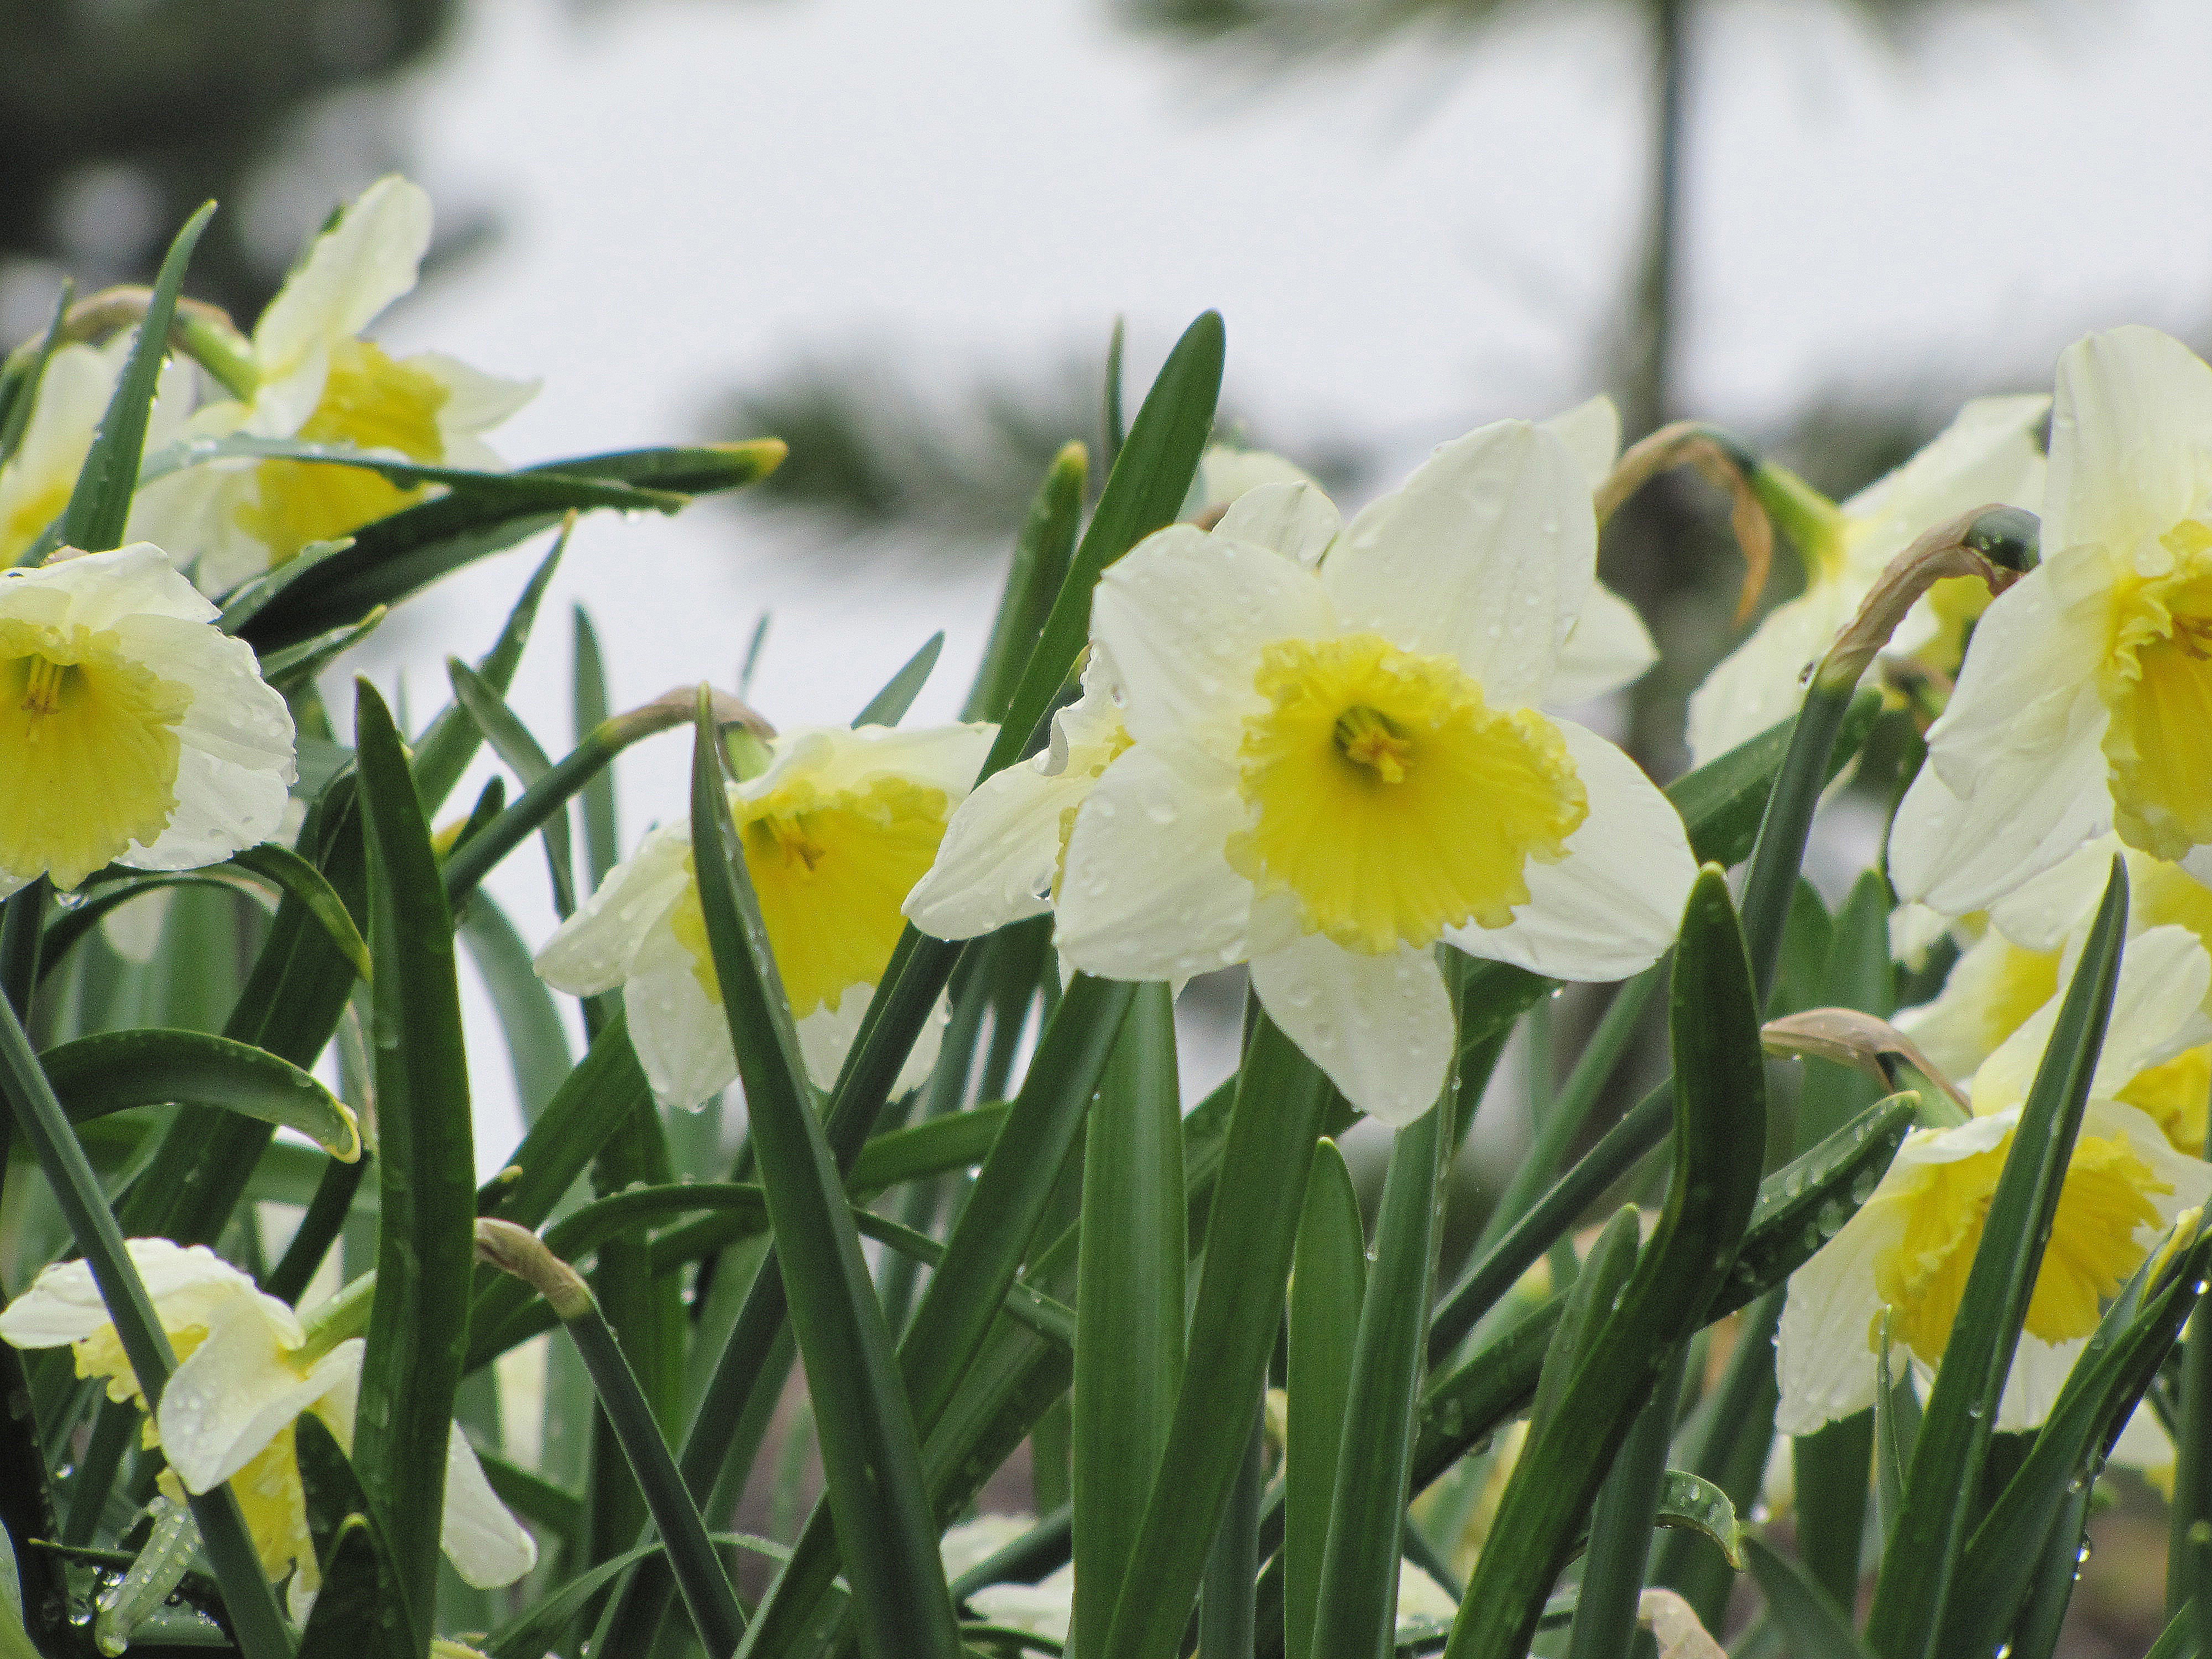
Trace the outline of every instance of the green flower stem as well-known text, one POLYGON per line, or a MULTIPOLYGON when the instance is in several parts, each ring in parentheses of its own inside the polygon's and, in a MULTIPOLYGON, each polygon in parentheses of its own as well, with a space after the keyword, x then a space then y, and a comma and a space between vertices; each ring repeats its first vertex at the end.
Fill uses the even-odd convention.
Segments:
MULTIPOLYGON (((623 750, 647 737, 692 721, 695 694, 686 688, 602 722, 514 800, 455 851, 441 867, 450 904, 457 910, 491 870, 588 785, 623 750)), ((737 699, 717 693, 716 717, 726 725, 751 726, 760 718, 737 699)))
POLYGON ((494 1219, 481 1219, 476 1224, 478 1255, 538 1289, 553 1308, 577 1348, 660 1535, 670 1566, 709 1659, 726 1659, 742 1637, 745 1624, 736 1595, 633 1370, 584 1280, 526 1230, 494 1219))
MULTIPOLYGON (((33 1148, 52 1195, 91 1269, 151 1414, 176 1364, 175 1357, 88 1160, 32 1049, 14 1008, 0 997, 0 1078, 19 1127, 33 1148)), ((248 1659, 287 1659, 292 1650, 286 1626, 228 1482, 191 1498, 191 1505, 240 1646, 248 1659)))
POLYGON ((1621 986, 1547 1112, 1529 1150, 1486 1224, 1478 1248, 1487 1248, 1535 1203, 1573 1142, 1626 1052, 1652 994, 1664 979, 1667 969, 1664 959, 1621 986))
POLYGON ((349 1162, 330 1158, 305 1214, 263 1288, 270 1294, 295 1305, 341 1231, 371 1163, 365 1156, 349 1162))
POLYGON ((2204 1576, 2208 1562, 2202 1552, 2191 1547, 2191 1530, 2212 1520, 2212 1331, 2201 1321, 2184 1341, 2178 1401, 2179 1418, 2166 1582, 2166 1611, 2170 1619, 2179 1617, 2191 1601, 2212 1607, 2212 1582, 2204 1576))
POLYGON ((1224 1659, 1252 1659, 1255 1650, 1255 1586, 1259 1561, 1258 1534, 1264 1473, 1261 1412, 1255 1403, 1253 1421, 1225 1511, 1208 1551, 1198 1614, 1199 1652, 1224 1659))

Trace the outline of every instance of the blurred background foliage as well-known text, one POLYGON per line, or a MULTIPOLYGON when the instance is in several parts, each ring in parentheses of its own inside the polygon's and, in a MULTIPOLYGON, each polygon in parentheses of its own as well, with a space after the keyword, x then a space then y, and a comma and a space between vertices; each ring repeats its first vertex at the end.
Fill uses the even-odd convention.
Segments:
MULTIPOLYGON (((398 75, 425 62, 450 35, 460 0, 0 0, 0 262, 37 262, 65 270, 83 289, 149 277, 173 228, 210 197, 227 205, 199 246, 192 272, 193 292, 250 319, 275 289, 299 246, 301 229, 407 156, 403 119, 388 91, 398 75)), ((442 252, 487 233, 482 222, 442 225, 442 252)))

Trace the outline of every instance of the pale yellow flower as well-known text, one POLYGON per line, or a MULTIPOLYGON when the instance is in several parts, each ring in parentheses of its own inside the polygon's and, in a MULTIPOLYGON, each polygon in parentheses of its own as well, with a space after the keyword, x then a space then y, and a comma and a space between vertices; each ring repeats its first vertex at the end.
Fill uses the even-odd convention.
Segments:
MULTIPOLYGON (((771 763, 759 777, 729 787, 728 798, 811 1078, 824 1089, 833 1085, 905 923, 899 907, 935 856, 952 811, 971 786, 996 728, 977 723, 905 731, 883 727, 806 729, 775 739, 771 763)), ((688 823, 657 828, 555 934, 536 960, 538 973, 555 988, 582 996, 623 987, 631 1038, 655 1097, 665 1104, 696 1106, 731 1084, 738 1073, 704 927, 688 823)), ((907 1087, 933 1061, 938 1027, 930 1022, 908 1064, 907 1087)))
POLYGON ((214 626, 215 610, 174 570, 160 548, 144 543, 96 555, 61 554, 46 566, 0 570, 0 896, 45 874, 65 891, 110 862, 149 870, 190 868, 216 862, 270 836, 281 822, 295 769, 293 723, 283 698, 261 679, 252 648, 214 626))

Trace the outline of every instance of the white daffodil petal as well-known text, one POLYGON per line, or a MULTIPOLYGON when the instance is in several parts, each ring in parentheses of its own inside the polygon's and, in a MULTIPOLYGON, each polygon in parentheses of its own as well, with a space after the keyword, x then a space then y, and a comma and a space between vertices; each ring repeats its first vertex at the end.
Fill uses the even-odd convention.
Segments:
POLYGON ((1975 507, 1998 502, 2034 510, 2040 506, 2045 461, 2033 437, 2051 408, 2051 398, 2040 395, 1989 397, 1968 401, 1947 428, 1905 463, 1844 502, 1842 511, 1854 529, 1849 547, 1854 574, 1869 585, 1897 554, 1929 528, 1975 507))
POLYGON ((464 1582, 475 1589, 491 1589, 514 1583, 535 1566, 538 1553, 534 1540, 495 1494, 474 1451, 459 1424, 450 1426, 440 1541, 441 1549, 464 1582))
POLYGON ((2112 809, 2100 738, 2105 721, 2103 705, 2092 689, 2084 688, 2075 702, 2070 725, 2047 747, 1990 774, 1972 799, 1961 799, 1932 763, 1923 765, 1896 815, 1889 846, 1891 878, 1900 897, 1955 916, 1988 908, 2030 878, 2050 868, 2112 827, 2112 809))
POLYGON ((1544 429, 1560 438, 1583 471, 1593 492, 1610 477, 1619 459, 1621 445, 1621 424, 1619 411, 1610 398, 1601 394, 1540 423, 1544 429))
POLYGON ((1232 768, 1193 744, 1166 742, 1133 748, 1109 767, 1079 812, 1067 849, 1066 872, 1057 903, 1055 941, 1064 961, 1079 970, 1106 977, 1141 981, 1184 978, 1240 962, 1246 955, 1252 902, 1252 884, 1228 865, 1224 850, 1229 838, 1247 826, 1250 815, 1232 768))
POLYGON ((447 394, 437 411, 438 423, 446 440, 450 464, 465 465, 456 453, 457 442, 500 424, 531 401, 542 387, 538 380, 518 380, 489 374, 442 353, 425 352, 402 360, 402 366, 424 372, 441 385, 447 394))
POLYGON ((1929 763, 1953 789, 1965 794, 1980 790, 1985 777, 2044 766, 2057 746, 2076 739, 2094 724, 2094 735, 2100 738, 2106 715, 2095 681, 2105 656, 2108 628, 2107 559, 2103 549, 2087 548, 2051 556, 1995 599, 1981 618, 1952 700, 1929 733, 1929 763))
POLYGON ((2047 1342, 2023 1331, 2016 1346, 2000 1401, 1995 1428, 2000 1432, 2021 1432, 2039 1427, 2046 1419, 2077 1359, 2088 1345, 2086 1338, 2056 1343, 2047 1342))
POLYGON ((1335 507, 1317 486, 1306 483, 1266 483, 1242 493, 1227 508, 1213 532, 1226 540, 1269 548, 1309 570, 1317 568, 1324 555, 1342 529, 1342 520, 1335 507))
MULTIPOLYGON (((251 1279, 203 1246, 180 1246, 164 1237, 126 1240, 128 1253, 167 1328, 173 1331, 206 1323, 213 1310, 234 1297, 258 1295, 251 1279)), ((39 1348, 75 1344, 112 1324, 88 1263, 80 1259, 43 1267, 31 1286, 0 1311, 0 1338, 18 1347, 39 1348)))
MULTIPOLYGON (((1881 1190, 1814 1255, 1790 1276, 1777 1340, 1776 1368, 1780 1396, 1774 1423, 1778 1431, 1792 1435, 1811 1434, 1826 1422, 1850 1416, 1873 1405, 1879 1385, 1878 1358, 1869 1341, 1878 1341, 1882 1304, 1875 1287, 1875 1264, 1901 1237, 1906 1213, 1895 1196, 1881 1190)), ((1901 1369, 1907 1355, 1901 1346, 1893 1350, 1893 1364, 1901 1369)))
POLYGON ((1562 647, 1545 699, 1551 707, 1566 708, 1622 689, 1637 680, 1657 661, 1657 650, 1638 613, 1629 602, 1601 585, 1594 582, 1580 614, 1562 647))
POLYGON ((1316 933, 1287 948, 1252 958, 1251 986, 1270 1018, 1329 1079, 1353 1107, 1395 1128, 1412 1123, 1434 1105, 1446 1080, 1455 1042, 1451 1002, 1432 953, 1407 947, 1375 956, 1350 951, 1316 933))
MULTIPOLYGON (((825 1092, 833 1089, 872 1000, 874 986, 860 985, 847 989, 835 1010, 825 1005, 798 1020, 795 1028, 809 1081, 825 1092)), ((927 1082, 939 1053, 947 1016, 946 1000, 942 996, 925 1021, 893 1082, 887 1097, 896 1100, 927 1082)))
POLYGON ((1806 671, 1825 655, 1856 608, 1857 597, 1843 583, 1817 580, 1803 594, 1771 611, 1747 640, 1714 669, 1689 700, 1687 732, 1693 765, 1703 765, 1796 713, 1804 697, 1806 671))
POLYGON ((1990 926, 2016 944, 2031 951, 2057 951, 2080 922, 2094 909, 2110 878, 2112 856, 2122 850, 2118 836, 2108 834, 2094 839, 2038 876, 2031 878, 1989 908, 1990 926))
POLYGON ((688 827, 665 824, 650 832, 633 854, 616 866, 590 899, 558 927, 534 962, 538 975, 556 988, 576 995, 595 994, 612 988, 624 979, 647 931, 660 923, 690 884, 688 827))
POLYGON ((2100 543, 2125 553, 2162 535, 2212 492, 2212 371, 2182 343, 2154 329, 2130 325, 2089 336, 2067 349, 2059 357, 2043 534, 2045 558, 2087 543, 2100 543))
POLYGON ((756 800, 772 794, 801 776, 823 793, 865 788, 873 780, 888 775, 943 792, 949 808, 968 794, 998 730, 988 722, 914 728, 880 726, 813 728, 784 734, 776 740, 775 763, 760 775, 734 788, 733 800, 756 800))
MULTIPOLYGON (((826 1004, 797 1020, 795 1029, 810 1080, 824 1092, 833 1089, 872 1000, 875 987, 864 984, 846 988, 835 1009, 826 1004)), ((927 1081, 936 1063, 948 1014, 947 1000, 942 994, 917 1035, 890 1088, 889 1098, 896 1100, 927 1081)))
POLYGON ((1578 725, 1555 721, 1586 792, 1589 809, 1583 823, 1565 841, 1565 855, 1553 865, 1530 860, 1523 874, 1531 896, 1502 929, 1468 926, 1446 931, 1447 942, 1474 956, 1505 962, 1550 977, 1596 981, 1616 980, 1643 970, 1671 945, 1698 869, 1680 815, 1665 796, 1622 750, 1578 725))
POLYGON ((645 933, 622 987, 629 1030, 641 1068, 658 1103, 666 1107, 696 1108, 727 1087, 737 1077, 737 1063, 722 1004, 709 996, 692 953, 668 926, 654 926, 645 933))
POLYGON ((1494 423, 1441 447, 1395 493, 1376 501, 1354 518, 1323 568, 1322 579, 1348 629, 1370 629, 1403 647, 1455 658, 1479 681, 1492 707, 1530 707, 1546 700, 1561 644, 1580 614, 1594 580, 1596 533, 1589 484, 1582 466, 1559 437, 1523 421, 1494 423))
POLYGON ((200 1346, 178 1366, 162 1395, 156 1419, 164 1454, 190 1491, 202 1493, 237 1473, 262 1452, 272 1437, 295 1417, 337 1388, 357 1388, 360 1355, 332 1356, 304 1374, 293 1367, 281 1328, 258 1304, 275 1300, 258 1293, 253 1298, 240 1297, 221 1310, 200 1346))
POLYGON ((1254 489, 1273 484, 1315 484, 1312 476, 1281 456, 1265 451, 1240 449, 1218 442, 1208 447, 1202 454, 1185 507, 1177 516, 1182 519, 1194 519, 1211 510, 1227 507, 1254 489))
POLYGON ((1123 721, 1138 741, 1184 733, 1233 755, 1244 718, 1261 703, 1255 680, 1262 648, 1278 639, 1327 637, 1340 630, 1320 580, 1266 548, 1236 544, 1186 526, 1173 526, 1147 538, 1105 572, 1094 592, 1091 634, 1108 651, 1126 691, 1123 721))
POLYGON ((952 817, 934 863, 905 900, 902 911, 920 929, 939 939, 968 939, 1045 911, 1060 854, 1061 815, 1085 799, 1094 781, 1086 775, 1049 776, 1028 763, 1003 769, 969 796, 952 817))
POLYGON ((279 380, 293 374, 317 346, 356 335, 392 301, 414 288, 430 237, 432 216, 428 198, 417 185, 394 174, 377 181, 341 213, 335 226, 315 239, 305 258, 265 309, 254 331, 253 345, 265 377, 279 380))

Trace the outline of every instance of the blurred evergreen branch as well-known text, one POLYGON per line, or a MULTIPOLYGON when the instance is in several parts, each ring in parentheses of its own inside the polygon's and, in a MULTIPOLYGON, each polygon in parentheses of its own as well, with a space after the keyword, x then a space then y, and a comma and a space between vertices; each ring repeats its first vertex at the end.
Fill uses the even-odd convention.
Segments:
POLYGON ((70 267, 84 288, 143 277, 157 260, 167 231, 200 202, 216 197, 230 209, 212 225, 194 263, 194 292, 250 320, 282 277, 284 261, 266 248, 295 246, 303 223, 401 160, 381 91, 398 75, 424 62, 446 40, 462 8, 453 0, 0 0, 0 267, 12 257, 52 260, 70 267), (356 94, 324 131, 313 128, 317 112, 338 94, 356 94), (284 222, 257 236, 256 215, 284 222), (295 198, 313 198, 302 214, 284 211, 295 198))
MULTIPOLYGON (((1040 479, 1066 441, 1082 441, 1099 453, 1104 362, 1073 355, 1024 374, 981 377, 949 393, 895 364, 900 353, 874 352, 801 358, 789 368, 730 393, 712 411, 705 428, 713 435, 773 430, 790 444, 790 458, 754 492, 756 507, 771 506, 813 520, 835 541, 893 534, 982 550, 1000 548, 1022 521, 1040 479)), ((1346 440, 1326 439, 1289 453, 1334 494, 1355 488, 1367 469, 1368 457, 1346 440)), ((1278 447, 1225 413, 1217 431, 1243 447, 1278 447)), ((1091 472, 1094 498, 1105 470, 1091 472)))

